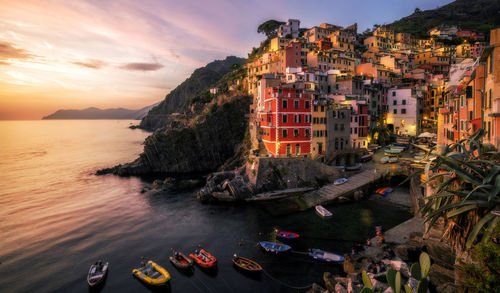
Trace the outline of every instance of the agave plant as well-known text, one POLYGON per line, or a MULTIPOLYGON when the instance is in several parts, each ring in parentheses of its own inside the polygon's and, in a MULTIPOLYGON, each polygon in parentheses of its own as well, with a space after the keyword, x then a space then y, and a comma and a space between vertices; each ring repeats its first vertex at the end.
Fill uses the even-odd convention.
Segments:
MULTIPOLYGON (((435 160, 428 162, 424 171, 419 172, 425 172, 426 182, 435 188, 433 194, 425 198, 426 202, 420 211, 429 225, 429 229, 440 219, 444 219, 445 229, 444 237, 457 246, 470 248, 482 234, 482 241, 484 242, 491 238, 492 233, 500 221, 500 217, 494 216, 491 211, 500 209, 500 163, 491 152, 485 152, 480 141, 485 134, 484 129, 480 129, 468 138, 447 146, 438 153, 435 160)), ((428 150, 429 156, 434 150, 428 150)))

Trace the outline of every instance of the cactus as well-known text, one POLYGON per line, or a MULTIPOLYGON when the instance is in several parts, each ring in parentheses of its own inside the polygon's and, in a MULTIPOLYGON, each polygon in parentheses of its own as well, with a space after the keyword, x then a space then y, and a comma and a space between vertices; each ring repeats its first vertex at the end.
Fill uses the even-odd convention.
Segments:
POLYGON ((411 276, 417 280, 419 281, 423 279, 422 278, 421 268, 419 264, 420 263, 415 263, 411 266, 410 270, 411 276))
POLYGON ((386 274, 386 277, 388 282, 394 293, 400 293, 401 289, 401 275, 399 271, 395 271, 394 269, 389 269, 386 274))
MULTIPOLYGON (((417 280, 418 280, 417 293, 426 293, 428 288, 428 283, 427 277, 429 273, 431 264, 430 262, 430 258, 428 254, 422 251, 419 258, 419 263, 415 263, 410 267, 411 276, 417 280)), ((412 292, 410 287, 405 286, 405 291, 408 293, 412 292)))
POLYGON ((362 280, 364 285, 364 289, 365 288, 372 290, 373 288, 373 286, 369 277, 366 272, 366 271, 363 270, 362 273, 362 280))
POLYGON ((423 279, 427 278, 428 275, 430 270, 431 265, 430 258, 428 254, 424 252, 423 252, 420 254, 419 261, 421 268, 422 277, 423 279))

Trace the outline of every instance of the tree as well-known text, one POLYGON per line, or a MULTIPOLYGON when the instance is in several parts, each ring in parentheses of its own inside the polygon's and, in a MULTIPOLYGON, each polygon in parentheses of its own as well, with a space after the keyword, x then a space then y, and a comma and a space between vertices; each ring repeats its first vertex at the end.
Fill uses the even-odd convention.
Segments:
POLYGON ((278 29, 281 24, 284 24, 284 22, 282 22, 275 20, 269 20, 259 25, 257 31, 259 33, 263 33, 269 38, 276 36, 277 32, 278 29))
POLYGON ((417 8, 415 8, 414 13, 415 14, 417 14, 421 12, 421 9, 417 8))

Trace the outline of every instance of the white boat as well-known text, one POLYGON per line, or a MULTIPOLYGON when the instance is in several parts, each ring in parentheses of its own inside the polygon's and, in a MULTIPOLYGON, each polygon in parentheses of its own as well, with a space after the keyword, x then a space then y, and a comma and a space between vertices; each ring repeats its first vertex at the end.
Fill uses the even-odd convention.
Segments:
POLYGON ((382 164, 385 164, 389 161, 389 157, 387 156, 385 156, 381 158, 380 161, 382 164))
POLYGON ((317 205, 316 207, 315 205, 315 209, 318 214, 323 217, 331 217, 333 214, 321 205, 317 205))
POLYGON ((388 161, 388 163, 397 163, 398 161, 398 157, 390 157, 388 161))
POLYGON ((345 183, 349 180, 346 178, 342 178, 335 180, 333 184, 336 185, 340 185, 345 183))

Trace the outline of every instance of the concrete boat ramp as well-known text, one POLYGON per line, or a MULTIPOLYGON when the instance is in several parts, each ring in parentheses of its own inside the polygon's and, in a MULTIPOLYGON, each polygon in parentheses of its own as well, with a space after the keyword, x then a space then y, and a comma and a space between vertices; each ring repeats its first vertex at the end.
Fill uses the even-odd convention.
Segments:
MULTIPOLYGON (((302 210, 308 209, 320 204, 326 204, 340 200, 343 197, 356 197, 356 192, 360 191, 370 186, 374 182, 382 178, 383 174, 380 170, 372 169, 368 169, 349 177, 346 183, 339 185, 330 184, 313 191, 303 194, 299 199, 301 202, 300 206, 302 210)), ((359 195, 361 198, 362 194, 359 195)))

